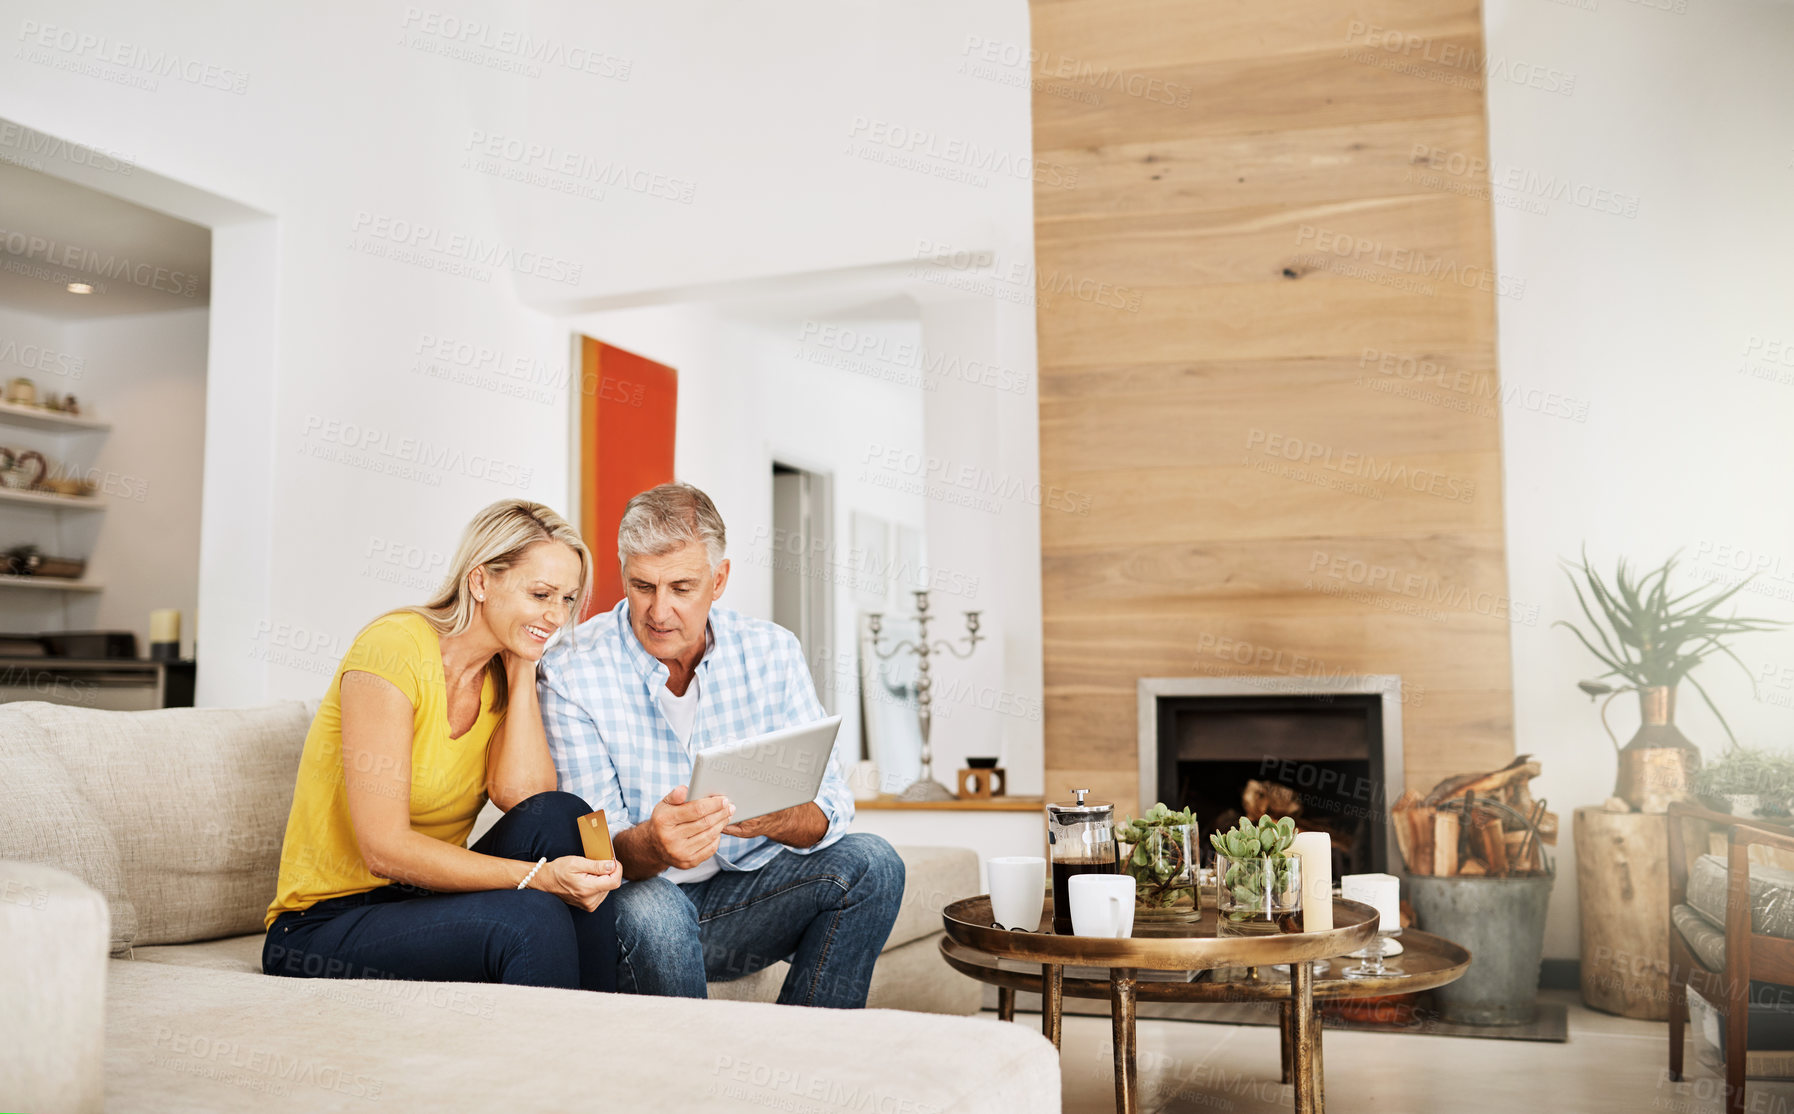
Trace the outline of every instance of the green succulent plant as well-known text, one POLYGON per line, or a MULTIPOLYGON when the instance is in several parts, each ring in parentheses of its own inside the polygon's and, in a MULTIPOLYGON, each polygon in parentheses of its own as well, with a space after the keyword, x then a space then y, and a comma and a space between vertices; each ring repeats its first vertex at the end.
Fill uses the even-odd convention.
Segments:
POLYGON ((1194 872, 1183 840, 1171 831, 1180 826, 1194 826, 1197 822, 1193 809, 1173 810, 1160 801, 1139 818, 1118 823, 1115 834, 1118 841, 1132 845, 1132 853, 1124 860, 1123 869, 1135 879, 1138 906, 1163 910, 1181 903, 1194 904, 1194 872), (1163 838, 1155 838, 1155 833, 1164 833, 1163 838))
POLYGON ((1229 859, 1220 884, 1228 889, 1236 908, 1228 914, 1231 920, 1242 921, 1258 916, 1266 906, 1265 882, 1266 870, 1257 860, 1270 859, 1273 891, 1282 894, 1290 889, 1290 849, 1295 839, 1296 827, 1292 817, 1274 821, 1266 814, 1256 824, 1243 817, 1235 829, 1210 833, 1211 844, 1219 854, 1229 859))
POLYGON ((1755 795, 1759 797, 1759 816, 1784 817, 1794 811, 1794 756, 1755 748, 1740 746, 1716 762, 1706 765, 1696 774, 1694 788, 1699 795, 1713 799, 1717 805, 1730 795, 1755 795))

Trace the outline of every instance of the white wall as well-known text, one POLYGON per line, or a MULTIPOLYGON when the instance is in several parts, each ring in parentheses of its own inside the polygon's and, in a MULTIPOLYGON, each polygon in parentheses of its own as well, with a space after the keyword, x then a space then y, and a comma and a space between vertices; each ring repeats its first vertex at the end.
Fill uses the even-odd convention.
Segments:
MULTIPOLYGON (((1545 775, 1534 785, 1564 820, 1546 955, 1574 956, 1578 949, 1570 811, 1611 793, 1616 760, 1593 707, 1574 685, 1600 668, 1553 619, 1580 619, 1558 562, 1575 558, 1586 541, 1592 562, 1609 573, 1618 556, 1649 567, 1681 548, 1690 588, 1706 577, 1732 583, 1754 566, 1765 572, 1740 598, 1740 612, 1794 620, 1794 517, 1787 512, 1786 479, 1794 466, 1794 288, 1785 263, 1794 250, 1794 73, 1786 59, 1794 34, 1794 5, 1738 0, 1603 1, 1594 10, 1530 0, 1488 0, 1485 7, 1489 54, 1576 74, 1569 97, 1495 79, 1489 89, 1497 257, 1503 272, 1526 277, 1525 297, 1501 305, 1499 341, 1504 381, 1557 391, 1568 403, 1510 402, 1503 414, 1511 598, 1541 608, 1538 625, 1513 628, 1516 746, 1541 758, 1545 775), (1540 195, 1552 176, 1570 184, 1561 200, 1540 195)), ((1743 742, 1785 749, 1794 737, 1794 631, 1741 638, 1737 652, 1764 681, 1757 698, 1736 666, 1718 659, 1697 672, 1743 742)), ((1683 685, 1677 722, 1711 759, 1724 751, 1726 734, 1689 685, 1683 685)), ((1612 716, 1622 742, 1637 728, 1637 706, 1620 699, 1612 716)))
MULTIPOLYGON (((676 368, 680 384, 674 460, 676 475, 710 493, 729 528, 731 579, 723 603, 752 616, 771 618, 774 563, 797 560, 774 526, 771 473, 774 460, 832 476, 834 536, 820 571, 831 580, 835 623, 829 645, 805 647, 836 691, 836 711, 844 717, 837 749, 850 764, 861 748, 855 625, 862 610, 855 591, 870 563, 852 547, 852 515, 857 511, 924 532, 928 524, 923 495, 876 484, 864 465, 876 446, 917 455, 926 451, 924 394, 917 372, 878 356, 920 348, 921 327, 915 311, 869 319, 784 312, 745 313, 708 304, 685 303, 585 315, 572 322, 578 331, 676 368), (861 338, 875 338, 876 349, 859 352, 861 338)), ((949 607, 960 601, 941 596, 936 604, 949 607)))
POLYGON ((14 56, 0 72, 0 116, 123 156, 110 185, 124 195, 153 171, 270 215, 271 221, 216 230, 206 534, 200 595, 201 701, 238 704, 319 693, 350 636, 379 609, 416 600, 471 513, 492 500, 521 493, 564 508, 568 453, 565 397, 513 390, 566 365, 566 317, 596 299, 640 291, 915 259, 919 241, 976 246, 1031 260, 1032 220, 1026 164, 966 181, 955 162, 971 144, 1013 167, 1029 153, 1028 92, 955 74, 968 35, 1026 43, 1023 0, 865 5, 813 0, 756 8, 713 2, 593 8, 569 3, 470 3, 449 11, 394 2, 304 12, 249 7, 217 20, 196 4, 189 19, 115 0, 43 6, 4 0, 0 20, 17 31, 14 56), (132 73, 79 47, 83 36, 173 51, 203 66, 201 83, 132 73), (444 339, 485 352, 457 383, 413 370, 444 339), (943 151, 917 171, 891 164, 893 129, 937 135, 943 151), (519 59, 494 46, 526 33, 560 59, 591 59, 597 73, 519 59), (549 278, 464 263, 474 240, 549 278), (622 179, 598 192, 571 166, 622 179))

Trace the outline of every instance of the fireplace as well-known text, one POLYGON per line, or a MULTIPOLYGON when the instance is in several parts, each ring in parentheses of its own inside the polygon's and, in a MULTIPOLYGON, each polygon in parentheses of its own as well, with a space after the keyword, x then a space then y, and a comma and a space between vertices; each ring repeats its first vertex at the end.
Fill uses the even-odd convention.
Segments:
POLYGON ((1161 800, 1175 808, 1194 807, 1207 845, 1206 833, 1236 823, 1249 781, 1271 788, 1273 816, 1294 808, 1299 829, 1328 831, 1333 837, 1335 878, 1346 873, 1385 872, 1394 866, 1388 808, 1403 786, 1399 677, 1379 675, 1335 678, 1243 677, 1215 678, 1143 678, 1138 682, 1141 807, 1161 800))

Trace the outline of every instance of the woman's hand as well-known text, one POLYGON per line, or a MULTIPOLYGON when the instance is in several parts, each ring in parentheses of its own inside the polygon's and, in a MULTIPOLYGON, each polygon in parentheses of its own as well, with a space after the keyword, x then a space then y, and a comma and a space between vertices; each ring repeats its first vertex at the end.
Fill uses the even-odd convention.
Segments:
POLYGON ((616 889, 622 882, 622 875, 615 860, 592 860, 574 854, 557 858, 543 865, 530 881, 529 888, 552 893, 569 905, 588 912, 595 911, 609 892, 616 889))

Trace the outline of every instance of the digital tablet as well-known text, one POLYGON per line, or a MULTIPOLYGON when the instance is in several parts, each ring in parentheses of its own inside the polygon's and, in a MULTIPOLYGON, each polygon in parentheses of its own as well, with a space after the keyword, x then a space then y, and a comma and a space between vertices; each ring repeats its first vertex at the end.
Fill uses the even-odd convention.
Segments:
POLYGON ((739 823, 816 799, 842 718, 834 716, 813 723, 784 729, 697 753, 686 800, 721 794, 737 808, 731 823, 739 823))

